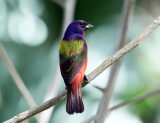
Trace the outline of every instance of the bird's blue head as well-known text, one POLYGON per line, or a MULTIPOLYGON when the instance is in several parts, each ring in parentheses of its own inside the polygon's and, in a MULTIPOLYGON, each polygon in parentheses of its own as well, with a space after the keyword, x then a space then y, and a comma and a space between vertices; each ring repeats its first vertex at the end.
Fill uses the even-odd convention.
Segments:
POLYGON ((63 41, 64 40, 71 40, 85 38, 83 37, 87 29, 92 28, 94 27, 90 24, 89 24, 86 22, 82 20, 77 20, 73 22, 67 27, 65 34, 64 35, 63 41))

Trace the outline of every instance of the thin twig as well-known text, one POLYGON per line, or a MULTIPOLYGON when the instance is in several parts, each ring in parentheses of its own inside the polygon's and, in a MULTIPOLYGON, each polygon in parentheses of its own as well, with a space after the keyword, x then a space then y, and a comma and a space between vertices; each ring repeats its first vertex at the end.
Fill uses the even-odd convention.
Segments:
MULTIPOLYGON (((109 107, 109 112, 107 113, 110 113, 114 110, 116 110, 125 106, 126 106, 137 103, 138 102, 142 101, 156 95, 160 93, 160 88, 156 88, 158 89, 155 89, 145 94, 135 98, 121 103, 114 106, 110 108, 109 107)), ((95 121, 96 115, 93 116, 88 120, 83 123, 91 123, 94 119, 95 121)))
MULTIPOLYGON (((160 25, 160 15, 159 17, 155 19, 153 23, 152 23, 137 37, 129 43, 126 45, 112 56, 106 60, 99 66, 93 71, 88 75, 87 74, 88 81, 84 81, 83 83, 83 87, 84 86, 88 84, 88 82, 90 82, 105 70, 110 66, 121 58, 130 51, 140 44, 144 38, 145 38, 156 28, 160 25)), ((39 106, 36 106, 36 107, 29 110, 21 113, 6 121, 3 123, 15 123, 20 122, 33 116, 55 105, 59 103, 66 98, 66 91, 63 92, 55 97, 44 103, 39 106)))
MULTIPOLYGON (((63 9, 63 22, 62 26, 63 25, 61 34, 61 38, 62 40, 62 35, 63 35, 67 26, 73 21, 75 9, 76 4, 76 0, 65 0, 65 2, 61 0, 53 0, 55 3, 55 1, 57 2, 59 1, 64 3, 62 4, 61 5, 63 9)), ((52 98, 53 96, 54 98, 57 94, 61 84, 60 83, 61 78, 60 76, 59 61, 58 62, 56 66, 56 72, 54 76, 54 78, 52 84, 53 85, 50 85, 48 90, 44 98, 44 99, 43 103, 44 102, 52 98)), ((48 123, 51 117, 52 113, 54 109, 54 107, 53 107, 48 110, 43 112, 44 113, 41 113, 39 118, 38 123, 48 123)))
MULTIPOLYGON (((106 87, 105 87, 103 95, 98 108, 97 112, 97 116, 95 120, 95 123, 103 123, 105 118, 105 113, 106 115, 107 111, 112 94, 113 90, 116 80, 117 76, 120 66, 120 61, 119 61, 115 63, 111 68, 110 76, 109 77, 106 87)), ((134 2, 136 1, 133 0, 124 0, 124 4, 123 7, 121 23, 120 32, 119 36, 121 36, 118 39, 118 45, 116 51, 117 51, 123 47, 125 43, 127 34, 128 26, 130 22, 131 18, 130 20, 133 10, 134 6, 134 2)))
POLYGON ((156 89, 151 91, 143 95, 138 97, 125 102, 121 103, 110 108, 109 110, 112 111, 125 106, 128 105, 129 105, 139 102, 148 98, 155 95, 160 93, 160 88, 158 88, 156 89))
POLYGON ((101 86, 94 85, 95 88, 104 93, 105 88, 99 87, 101 86))
POLYGON ((67 0, 51 0, 54 2, 59 5, 59 6, 64 7, 64 5, 66 1, 67 0))
POLYGON ((66 18, 64 19, 63 20, 62 30, 61 37, 62 37, 65 31, 65 30, 70 23, 70 22, 74 20, 75 9, 77 0, 65 0, 66 2, 65 6, 64 4, 63 14, 63 18, 66 18))
MULTIPOLYGON (((18 73, 16 69, 11 61, 8 56, 6 51, 5 50, 5 49, 2 44, 1 42, 0 44, 0 56, 2 59, 4 63, 11 75, 14 81, 20 92, 24 98, 30 109, 31 108, 32 108, 36 106, 36 104, 28 90, 25 85, 18 73)), ((36 120, 38 120, 38 116, 37 115, 36 120)))

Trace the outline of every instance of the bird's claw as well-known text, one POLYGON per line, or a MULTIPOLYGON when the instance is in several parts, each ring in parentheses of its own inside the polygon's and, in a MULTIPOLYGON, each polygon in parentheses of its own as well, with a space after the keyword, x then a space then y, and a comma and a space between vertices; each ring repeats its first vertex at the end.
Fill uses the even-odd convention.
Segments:
POLYGON ((88 75, 84 75, 84 81, 88 83, 89 83, 87 76, 88 75))

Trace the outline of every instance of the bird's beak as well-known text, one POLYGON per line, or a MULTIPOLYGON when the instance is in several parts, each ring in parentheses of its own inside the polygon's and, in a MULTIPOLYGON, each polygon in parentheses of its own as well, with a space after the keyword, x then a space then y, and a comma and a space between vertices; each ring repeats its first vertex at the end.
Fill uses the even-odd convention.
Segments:
POLYGON ((95 27, 93 25, 89 24, 87 24, 85 28, 87 29, 95 27))

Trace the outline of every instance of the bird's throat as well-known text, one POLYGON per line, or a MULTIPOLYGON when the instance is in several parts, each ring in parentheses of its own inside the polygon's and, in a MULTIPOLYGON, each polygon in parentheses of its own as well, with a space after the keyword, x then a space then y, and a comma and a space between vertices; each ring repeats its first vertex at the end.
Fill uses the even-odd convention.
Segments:
POLYGON ((88 30, 86 28, 83 32, 83 36, 84 36, 86 31, 88 30))

